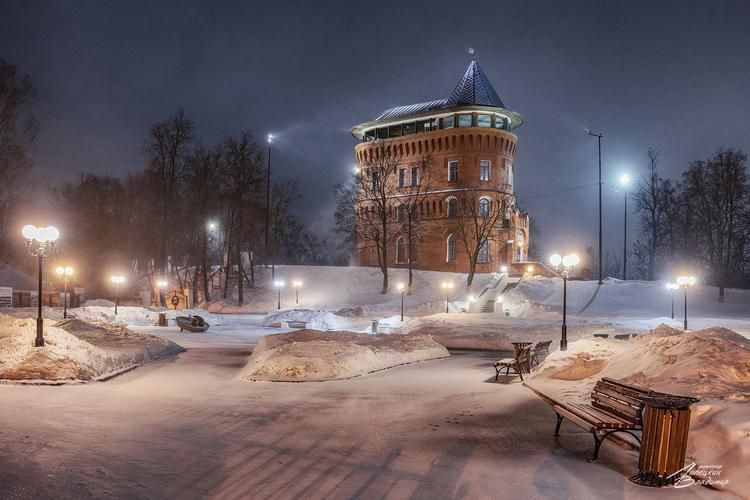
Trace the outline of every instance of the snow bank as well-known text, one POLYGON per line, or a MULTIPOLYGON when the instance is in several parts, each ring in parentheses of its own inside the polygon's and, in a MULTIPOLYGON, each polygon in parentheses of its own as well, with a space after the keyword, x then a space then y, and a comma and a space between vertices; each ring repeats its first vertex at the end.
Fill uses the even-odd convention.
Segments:
MULTIPOLYGON (((408 269, 389 269, 390 290, 382 295, 382 274, 377 267, 296 266, 278 265, 272 281, 270 269, 256 268, 256 288, 245 290, 246 304, 240 305, 231 300, 213 302, 207 307, 210 312, 233 313, 267 312, 277 309, 277 290, 271 285, 274 280, 286 281, 286 286, 281 293, 281 308, 296 306, 295 289, 290 284, 297 279, 303 283, 299 290, 299 306, 310 309, 325 309, 330 311, 360 306, 365 306, 369 314, 376 316, 392 314, 400 308, 401 295, 395 286, 399 283, 408 283, 408 269)), ((464 273, 450 273, 416 270, 413 274, 412 293, 405 296, 405 303, 410 315, 432 314, 444 310, 446 298, 441 287, 443 281, 452 281, 456 287, 450 301, 466 299, 464 288, 468 276, 464 273)), ((483 290, 493 279, 493 274, 476 274, 472 288, 475 292, 483 290)))
POLYGON ((152 326, 158 324, 158 317, 159 313, 166 313, 168 320, 173 320, 177 316, 200 315, 212 326, 217 326, 222 324, 222 315, 212 314, 203 309, 169 310, 161 308, 131 307, 118 307, 118 314, 115 316, 113 307, 98 306, 86 306, 69 310, 69 314, 84 321, 91 322, 103 322, 123 325, 142 326, 152 326))
POLYGON ((448 357, 448 350, 427 336, 375 335, 345 332, 323 332, 312 330, 300 330, 294 332, 264 336, 260 339, 242 374, 242 379, 257 381, 319 381, 352 378, 376 371, 412 362, 448 357))
POLYGON ((718 327, 697 331, 683 332, 664 325, 657 328, 650 334, 627 341, 607 339, 585 339, 570 343, 567 351, 551 353, 532 373, 526 383, 538 391, 568 400, 587 401, 596 381, 605 376, 659 391, 701 397, 701 402, 693 406, 688 452, 688 463, 694 461, 700 465, 719 465, 723 467, 722 479, 729 479, 726 489, 746 498, 750 497, 750 486, 747 482, 745 464, 750 463, 750 350, 750 340, 730 330, 718 327))
MULTIPOLYGON (((662 317, 670 314, 672 295, 666 288, 664 281, 642 281, 632 280, 624 281, 608 277, 600 288, 595 280, 587 281, 568 280, 568 313, 575 315, 582 311, 587 315, 631 316, 636 317, 662 317)), ((562 306, 563 280, 559 278, 550 278, 535 276, 523 280, 516 287, 505 294, 506 300, 517 307, 515 316, 538 315, 545 311, 559 312, 562 306)), ((691 317, 723 318, 732 317, 747 319, 747 306, 750 302, 750 290, 726 289, 725 303, 718 303, 718 291, 716 287, 698 285, 691 288, 688 293, 689 313, 691 317)), ((677 314, 681 312, 682 290, 675 294, 677 314)))
POLYGON ((349 317, 339 316, 335 313, 323 310, 299 309, 288 309, 275 311, 266 315, 262 324, 267 327, 278 326, 285 326, 284 323, 290 321, 302 321, 307 322, 307 328, 315 330, 337 330, 356 331, 362 328, 359 326, 365 323, 361 319, 349 317))
MULTIPOLYGON (((553 340, 552 350, 558 345, 560 337, 560 323, 556 321, 541 321, 526 319, 499 317, 489 313, 485 314, 444 313, 409 320, 400 331, 410 335, 429 335, 447 348, 499 351, 512 351, 512 342, 538 342, 548 340, 553 340)), ((596 333, 614 335, 618 333, 634 333, 630 330, 621 329, 610 323, 571 322, 568 326, 568 336, 569 340, 590 336, 596 333)))
POLYGON ((119 325, 90 324, 76 319, 70 319, 56 323, 45 319, 44 337, 46 346, 42 347, 33 347, 36 334, 36 322, 32 319, 21 319, 0 314, 0 379, 17 381, 56 382, 69 382, 90 381, 108 377, 170 354, 178 353, 183 349, 171 341, 148 335, 135 333, 119 325))

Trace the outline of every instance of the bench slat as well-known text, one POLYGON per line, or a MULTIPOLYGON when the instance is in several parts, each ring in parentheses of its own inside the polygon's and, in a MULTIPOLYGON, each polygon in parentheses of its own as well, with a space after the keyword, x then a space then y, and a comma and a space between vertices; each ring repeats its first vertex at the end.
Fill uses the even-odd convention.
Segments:
POLYGON ((638 420, 642 409, 639 407, 635 407, 621 402, 615 399, 608 397, 603 397, 598 393, 592 393, 592 403, 595 407, 598 404, 606 408, 610 407, 618 413, 622 413, 622 416, 634 420, 638 420))
POLYGON ((583 418, 590 422, 598 428, 616 428, 629 429, 638 427, 634 423, 621 418, 617 416, 600 410, 586 404, 571 404, 567 406, 577 413, 583 418))
POLYGON ((582 419, 575 414, 569 411, 562 406, 554 405, 553 410, 560 415, 566 418, 580 427, 590 432, 593 432, 597 429, 592 424, 582 419))
POLYGON ((617 387, 609 386, 602 384, 597 383, 592 393, 599 393, 607 396, 621 401, 626 404, 634 406, 641 406, 642 402, 637 398, 622 392, 617 387))

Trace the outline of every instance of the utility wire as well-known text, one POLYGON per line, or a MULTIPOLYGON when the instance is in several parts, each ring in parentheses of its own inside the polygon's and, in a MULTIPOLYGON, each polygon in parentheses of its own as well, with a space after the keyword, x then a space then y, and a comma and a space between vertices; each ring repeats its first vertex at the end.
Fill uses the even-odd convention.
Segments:
POLYGON ((525 201, 538 198, 552 196, 565 193, 598 185, 598 183, 591 183, 553 192, 536 195, 524 197, 517 200, 518 201, 525 201))

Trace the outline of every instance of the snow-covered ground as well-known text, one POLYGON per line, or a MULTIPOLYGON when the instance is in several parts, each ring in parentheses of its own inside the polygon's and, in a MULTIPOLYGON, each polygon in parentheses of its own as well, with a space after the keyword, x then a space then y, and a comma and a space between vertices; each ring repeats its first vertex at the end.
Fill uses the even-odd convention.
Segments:
MULTIPOLYGON (((71 312, 80 319, 102 320, 175 342, 188 349, 101 384, 57 388, 0 386, 0 432, 6 445, 0 451, 0 483, 8 496, 223 497, 494 497, 505 495, 526 498, 704 498, 749 496, 742 483, 748 458, 747 395, 743 341, 717 329, 698 335, 647 336, 660 322, 682 328, 682 295, 676 297, 676 320, 668 319, 671 297, 662 283, 608 281, 599 289, 594 282, 569 282, 569 351, 558 353, 562 281, 543 278, 526 280, 503 297, 511 316, 460 313, 466 299, 461 276, 451 276, 456 287, 449 315, 444 313, 443 274, 418 272, 412 294, 405 297, 405 322, 399 322, 401 296, 395 291, 381 296, 378 269, 279 266, 278 275, 287 281, 303 279, 298 308, 291 288, 283 289, 281 312, 276 310, 276 290, 248 291, 251 304, 235 309, 263 314, 202 314, 212 326, 206 333, 180 333, 175 326, 156 327, 158 309, 121 308, 117 319, 106 302, 96 302, 71 312), (551 339, 553 354, 529 383, 545 384, 562 396, 582 399, 595 379, 608 374, 665 391, 697 394, 704 399, 694 407, 689 456, 702 462, 722 465, 731 481, 725 492, 696 487, 681 490, 641 488, 626 481, 636 470, 637 452, 607 443, 597 464, 586 462, 592 448, 591 435, 566 425, 559 440, 552 436, 555 421, 551 408, 516 380, 493 383, 492 361, 506 354, 454 351, 449 358, 400 366, 348 380, 333 380, 318 384, 250 383, 242 378, 251 354, 264 336, 292 330, 267 326, 289 319, 308 320, 308 327, 365 332, 374 318, 391 325, 400 338, 426 334, 446 346, 507 351, 510 341, 551 339), (645 335, 634 340, 593 339, 593 333, 645 335), (568 361, 582 367, 565 371, 568 361), (735 338, 731 346, 719 341, 735 338)), ((750 291, 727 290, 727 303, 718 304, 716 288, 697 286, 688 295, 690 328, 725 327, 750 336, 750 291)), ((62 311, 45 309, 45 317, 58 318, 62 311)), ((473 291, 480 292, 490 276, 483 276, 473 291)), ((36 311, 18 311, 12 314, 32 318, 36 311)), ((232 311, 228 304, 217 304, 215 311, 232 311)), ((394 271, 392 285, 407 273, 394 271)))
POLYGON ((687 332, 662 326, 649 335, 639 336, 627 341, 600 338, 584 339, 571 343, 567 351, 553 353, 533 371, 525 383, 539 392, 564 400, 586 402, 596 381, 605 376, 663 392, 700 397, 701 401, 693 407, 687 457, 688 463, 695 462, 699 467, 722 466, 721 477, 712 478, 729 481, 724 488, 744 498, 750 498, 750 485, 747 481, 750 459, 750 340, 729 330, 718 328, 687 332), (744 464, 741 468, 734 464, 744 464))
POLYGON ((322 332, 314 330, 301 330, 294 332, 265 336, 260 339, 242 374, 243 379, 255 381, 284 381, 293 382, 347 379, 404 364, 441 358, 450 356, 447 349, 427 336, 412 336, 342 332, 322 332))

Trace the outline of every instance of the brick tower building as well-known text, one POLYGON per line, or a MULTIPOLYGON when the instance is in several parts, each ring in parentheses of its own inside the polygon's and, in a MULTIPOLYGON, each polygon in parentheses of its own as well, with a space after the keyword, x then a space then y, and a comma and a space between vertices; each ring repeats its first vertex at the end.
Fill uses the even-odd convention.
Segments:
POLYGON ((517 263, 526 262, 529 239, 529 216, 516 208, 513 181, 517 136, 511 132, 522 124, 521 115, 507 110, 475 58, 448 98, 388 109, 374 120, 354 127, 351 132, 360 142, 354 149, 360 172, 358 211, 370 211, 368 196, 360 192, 367 189, 368 176, 376 175, 368 167, 388 154, 396 164, 388 172, 389 186, 387 206, 389 238, 381 247, 364 237, 358 238, 357 259, 360 265, 378 265, 381 254, 385 253, 388 267, 406 267, 411 259, 414 268, 439 271, 468 272, 472 258, 477 273, 501 271, 504 266, 518 268, 517 263), (407 221, 420 230, 406 232, 407 221), (429 186, 420 185, 427 177, 425 168, 429 168, 429 186))

